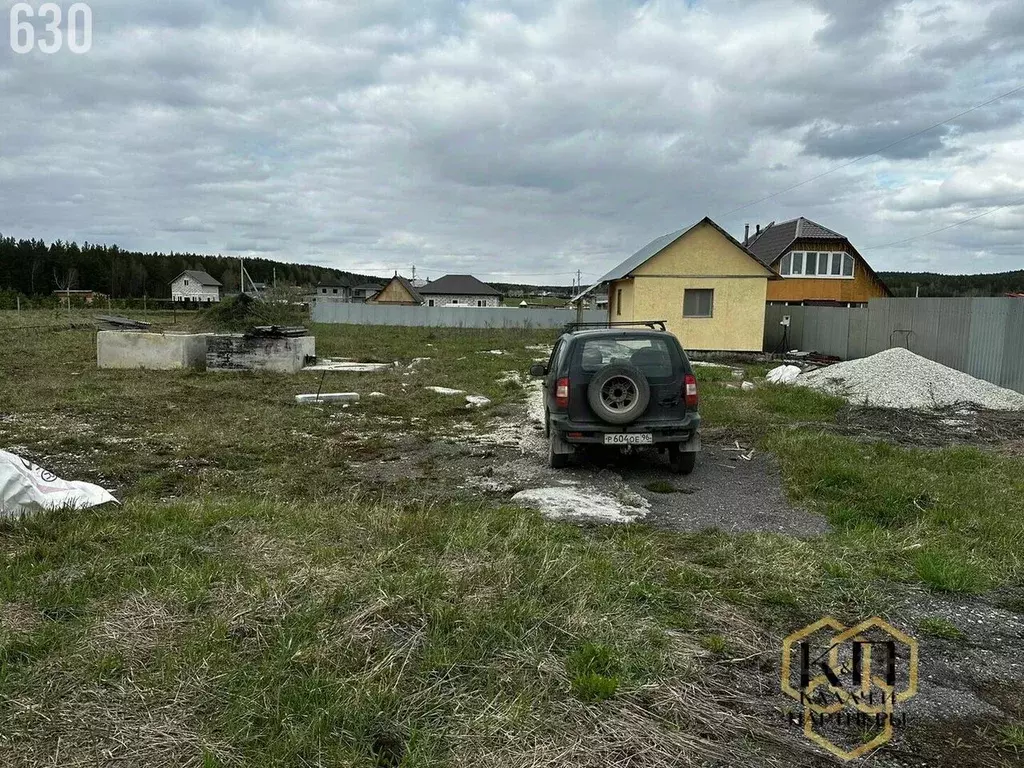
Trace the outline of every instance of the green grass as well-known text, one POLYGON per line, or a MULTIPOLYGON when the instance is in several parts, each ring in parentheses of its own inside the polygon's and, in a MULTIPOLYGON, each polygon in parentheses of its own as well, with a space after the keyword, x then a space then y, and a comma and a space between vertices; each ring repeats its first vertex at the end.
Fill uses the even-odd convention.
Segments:
POLYGON ((1001 725, 998 729, 1000 740, 1003 745, 1018 751, 1024 751, 1024 725, 1018 724, 1001 725))
MULTIPOLYGON (((525 346, 551 342, 555 332, 315 326, 318 355, 401 363, 384 374, 326 374, 324 389, 386 393, 352 408, 294 405, 294 394, 317 390, 320 375, 232 375, 95 369, 94 336, 83 313, 1 313, 0 441, 65 476, 114 486, 123 506, 0 521, 0 728, 14 737, 0 743, 1 764, 47 764, 60 735, 61 755, 113 749, 110 760, 143 765, 404 765, 548 762, 607 764, 632 754, 710 763, 720 758, 689 737, 703 711, 717 750, 776 744, 730 711, 708 709, 721 656, 776 652, 744 638, 783 635, 827 613, 849 621, 871 615, 901 583, 970 594, 1022 582, 1024 468, 1020 459, 970 448, 915 450, 835 436, 822 429, 843 403, 809 390, 763 386, 750 392, 725 388, 718 368, 698 370, 705 427, 773 454, 792 500, 826 517, 833 532, 807 541, 766 534, 670 533, 643 526, 579 528, 460 491, 446 457, 429 454, 439 438, 467 424, 481 432, 495 414, 516 419, 525 389, 507 371, 525 372, 536 353, 525 346), (494 400, 486 413, 424 390, 425 385, 453 386, 494 400), (366 464, 394 466, 389 479, 367 479, 366 464)), ((209 316, 149 313, 158 325, 199 328, 209 316)), ((937 636, 948 629, 924 619, 919 630, 937 636)), ((651 492, 687 490, 655 481, 651 492)))
POLYGON ((665 480, 653 480, 645 484, 644 487, 649 491, 660 494, 669 494, 676 493, 677 490, 674 484, 665 480))
POLYGON ((950 640, 960 640, 965 637, 964 633, 955 625, 948 621, 940 617, 928 617, 921 620, 918 624, 918 629, 921 634, 933 637, 950 640))

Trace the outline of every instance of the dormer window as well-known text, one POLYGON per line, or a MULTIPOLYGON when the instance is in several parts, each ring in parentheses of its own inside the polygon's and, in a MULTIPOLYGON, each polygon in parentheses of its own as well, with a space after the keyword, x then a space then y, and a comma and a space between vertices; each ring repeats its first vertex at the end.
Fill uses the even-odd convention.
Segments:
POLYGON ((852 279, 854 275, 854 260, 853 255, 843 252, 794 251, 784 255, 780 264, 780 274, 785 277, 807 277, 837 279, 852 279))

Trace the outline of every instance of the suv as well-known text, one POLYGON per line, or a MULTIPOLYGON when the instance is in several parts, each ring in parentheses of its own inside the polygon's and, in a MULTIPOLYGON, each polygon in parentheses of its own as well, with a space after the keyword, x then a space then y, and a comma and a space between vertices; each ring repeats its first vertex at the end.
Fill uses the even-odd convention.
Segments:
POLYGON ((556 342, 548 363, 531 365, 530 375, 544 378, 545 425, 549 443, 549 465, 555 468, 565 467, 576 445, 655 446, 661 451, 667 451, 673 472, 687 475, 693 470, 700 447, 697 385, 690 362, 676 337, 666 331, 663 320, 639 323, 575 324, 569 324, 556 342))

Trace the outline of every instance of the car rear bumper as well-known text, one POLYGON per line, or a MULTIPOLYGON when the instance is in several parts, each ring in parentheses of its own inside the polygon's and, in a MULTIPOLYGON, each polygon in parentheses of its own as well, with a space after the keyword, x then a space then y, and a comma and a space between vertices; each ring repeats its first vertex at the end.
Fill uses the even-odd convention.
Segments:
POLYGON ((696 437, 701 420, 699 414, 689 414, 682 420, 678 421, 643 424, 616 425, 591 422, 574 422, 563 416, 552 414, 552 427, 557 430, 564 441, 571 444, 604 444, 604 435, 609 434, 627 434, 650 433, 654 444, 677 443, 689 442, 696 437))

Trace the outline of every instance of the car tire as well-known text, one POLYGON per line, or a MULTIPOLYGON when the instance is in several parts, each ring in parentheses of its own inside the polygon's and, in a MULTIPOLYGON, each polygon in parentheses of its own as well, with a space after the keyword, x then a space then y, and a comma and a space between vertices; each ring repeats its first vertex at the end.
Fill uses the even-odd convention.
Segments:
POLYGON ((551 434, 550 415, 546 407, 544 413, 545 433, 545 437, 550 439, 551 434))
POLYGON ((646 411, 650 401, 650 385, 644 373, 634 366, 626 364, 611 364, 597 371, 588 386, 587 394, 589 405, 596 416, 607 423, 616 424, 628 424, 639 418, 646 411))
POLYGON ((557 429, 552 427, 549 416, 547 421, 548 437, 548 459, 549 467, 553 469, 561 469, 567 467, 569 462, 569 452, 557 429))
POLYGON ((695 467, 697 452, 683 452, 678 445, 673 445, 669 447, 669 462, 671 470, 674 474, 685 475, 691 474, 695 467))

